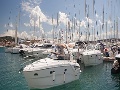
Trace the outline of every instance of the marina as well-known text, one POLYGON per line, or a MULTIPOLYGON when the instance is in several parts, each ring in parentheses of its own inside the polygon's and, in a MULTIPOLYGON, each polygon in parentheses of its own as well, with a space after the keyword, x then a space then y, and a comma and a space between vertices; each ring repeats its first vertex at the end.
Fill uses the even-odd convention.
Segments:
MULTIPOLYGON (((115 90, 119 90, 120 88, 120 76, 118 75, 111 75, 112 62, 103 62, 102 64, 95 66, 84 67, 82 64, 81 67, 82 72, 78 80, 74 81, 70 83, 54 87, 46 89, 43 90, 69 90, 67 89, 74 90, 80 90, 78 89, 85 90, 115 90)), ((0 84, 0 90, 7 90, 5 89, 14 90, 29 90, 28 84, 27 83, 25 79, 23 74, 21 73, 19 73, 19 69, 21 68, 23 63, 26 62, 19 54, 4 53, 4 47, 1 47, 0 50, 0 59, 1 61, 0 70, 1 68, 0 73, 1 77, 0 78, 1 83, 0 84)))
POLYGON ((119 11, 120 1, 118 0, 83 0, 60 0, 51 0, 53 1, 45 0, 18 0, 8 1, 7 6, 6 5, 6 0, 2 1, 0 7, 5 9, 4 12, 1 8, 2 17, 0 17, 1 21, 0 22, 0 90, 119 90, 120 88, 120 30, 120 15, 119 11))

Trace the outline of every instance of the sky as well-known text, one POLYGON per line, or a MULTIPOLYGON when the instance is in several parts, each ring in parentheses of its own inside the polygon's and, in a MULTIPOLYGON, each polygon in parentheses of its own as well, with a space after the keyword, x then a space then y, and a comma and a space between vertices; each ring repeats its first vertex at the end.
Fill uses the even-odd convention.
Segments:
POLYGON ((120 0, 1 0, 0 7, 0 36, 15 36, 15 30, 17 30, 18 36, 19 37, 24 39, 28 38, 29 39, 40 39, 43 37, 49 38, 53 38, 53 31, 54 33, 54 38, 62 38, 64 41, 66 38, 66 31, 67 33, 67 39, 72 40, 71 38, 74 38, 74 40, 78 40, 78 39, 82 40, 86 40, 87 37, 91 40, 107 38, 119 37, 120 33, 120 8, 120 0), (103 16, 103 12, 104 10, 104 14, 103 16), (95 1, 94 3, 92 2, 95 1))

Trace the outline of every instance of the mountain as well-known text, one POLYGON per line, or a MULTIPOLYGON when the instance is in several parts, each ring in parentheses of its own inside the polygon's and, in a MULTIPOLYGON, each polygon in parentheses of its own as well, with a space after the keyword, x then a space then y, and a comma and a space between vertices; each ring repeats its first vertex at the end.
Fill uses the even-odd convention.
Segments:
POLYGON ((15 41, 15 38, 10 36, 3 36, 5 37, 0 37, 0 42, 7 42, 7 41, 11 42, 15 41))

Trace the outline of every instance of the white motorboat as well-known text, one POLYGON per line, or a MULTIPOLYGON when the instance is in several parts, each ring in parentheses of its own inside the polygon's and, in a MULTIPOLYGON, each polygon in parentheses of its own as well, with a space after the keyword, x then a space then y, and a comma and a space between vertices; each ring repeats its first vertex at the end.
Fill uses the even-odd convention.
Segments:
POLYGON ((5 53, 11 53, 12 49, 12 47, 5 47, 5 53))
POLYGON ((22 49, 28 47, 24 44, 19 44, 18 46, 12 47, 11 53, 14 54, 19 54, 20 49, 22 49))
POLYGON ((103 53, 101 53, 100 49, 99 51, 97 47, 97 50, 94 45, 88 45, 86 48, 86 49, 82 54, 80 58, 81 62, 83 62, 85 66, 90 66, 97 65, 103 63, 103 53))
MULTIPOLYGON (((78 63, 76 63, 76 61, 66 58, 66 56, 68 57, 67 53, 66 55, 62 57, 61 55, 57 54, 59 52, 54 52, 56 53, 52 53, 49 57, 49 58, 40 59, 40 60, 33 62, 33 63, 28 65, 23 69, 23 73, 27 82, 28 82, 28 87, 29 85, 30 89, 43 89, 52 87, 60 85, 71 82, 75 80, 79 79, 79 76, 81 72, 80 67, 78 63)), ((72 57, 71 55, 70 57, 72 57)))
POLYGON ((45 44, 38 45, 32 48, 30 48, 26 50, 24 50, 24 52, 25 56, 30 57, 38 58, 42 58, 48 55, 48 53, 49 55, 52 49, 52 44, 48 43, 43 43, 45 44))

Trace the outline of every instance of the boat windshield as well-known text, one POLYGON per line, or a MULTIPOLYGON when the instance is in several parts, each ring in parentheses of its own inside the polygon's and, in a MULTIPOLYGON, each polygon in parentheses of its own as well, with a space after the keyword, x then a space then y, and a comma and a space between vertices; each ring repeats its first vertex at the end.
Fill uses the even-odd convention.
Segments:
POLYGON ((66 49, 64 47, 60 46, 55 46, 52 51, 51 54, 48 55, 48 57, 56 60, 69 60, 70 59, 69 56, 70 56, 66 49))
POLYGON ((95 49, 95 46, 93 45, 89 45, 85 48, 88 50, 92 50, 95 49))

